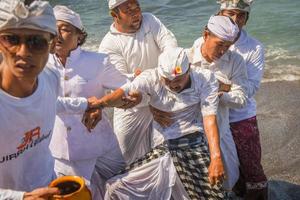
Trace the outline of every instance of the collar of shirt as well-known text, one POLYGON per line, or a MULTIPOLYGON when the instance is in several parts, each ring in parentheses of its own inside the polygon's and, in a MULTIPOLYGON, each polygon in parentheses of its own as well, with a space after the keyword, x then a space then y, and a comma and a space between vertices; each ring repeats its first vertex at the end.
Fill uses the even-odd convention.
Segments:
POLYGON ((247 38, 247 32, 246 31, 242 29, 241 33, 238 40, 237 40, 233 46, 237 47, 242 46, 246 44, 247 44, 247 40, 248 36, 247 38))
POLYGON ((66 61, 66 65, 65 67, 69 66, 70 65, 74 62, 80 57, 81 51, 82 51, 80 46, 77 47, 77 48, 70 52, 70 54, 66 61))
POLYGON ((228 62, 230 58, 229 57, 229 53, 227 52, 219 59, 211 63, 208 62, 203 56, 201 52, 201 47, 204 42, 203 37, 202 37, 196 41, 192 49, 192 64, 202 63, 201 64, 201 66, 205 68, 209 68, 209 66, 213 65, 215 63, 219 62, 224 61, 228 62))

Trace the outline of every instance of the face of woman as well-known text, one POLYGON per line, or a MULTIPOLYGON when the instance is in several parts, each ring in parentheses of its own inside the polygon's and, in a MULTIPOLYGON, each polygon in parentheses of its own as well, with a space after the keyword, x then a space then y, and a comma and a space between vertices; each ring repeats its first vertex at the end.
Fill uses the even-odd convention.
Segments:
POLYGON ((82 34, 80 32, 76 27, 66 22, 62 21, 57 21, 58 36, 55 48, 55 53, 63 57, 68 57, 71 51, 77 48, 82 34))

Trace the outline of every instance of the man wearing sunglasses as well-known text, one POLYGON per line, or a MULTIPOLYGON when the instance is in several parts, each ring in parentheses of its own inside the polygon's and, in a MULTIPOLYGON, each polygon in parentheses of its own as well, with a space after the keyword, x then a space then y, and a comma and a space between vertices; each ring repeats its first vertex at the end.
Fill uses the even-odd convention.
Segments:
POLYGON ((54 195, 59 193, 58 188, 47 188, 47 185, 55 178, 53 160, 49 149, 49 145, 55 119, 59 80, 56 74, 46 66, 50 49, 54 46, 53 39, 56 34, 56 21, 51 7, 48 2, 42 1, 0 0, 0 51, 3 57, 0 67, 0 177, 0 199, 15 199, 19 200, 24 199, 47 199, 54 195))
MULTIPOLYGON (((170 47, 176 47, 177 43, 176 39, 172 32, 165 27, 160 20, 150 13, 142 13, 138 0, 108 0, 108 4, 113 21, 109 31, 103 39, 100 45, 99 51, 108 54, 112 63, 120 72, 128 77, 131 81, 142 71, 157 67, 158 57, 161 52, 170 47)), ((119 109, 115 109, 114 116, 114 130, 118 138, 124 156, 127 164, 131 163, 141 156, 151 150, 150 137, 152 130, 152 115, 149 110, 148 103, 144 97, 144 103, 139 105, 137 108, 124 110, 119 109)))

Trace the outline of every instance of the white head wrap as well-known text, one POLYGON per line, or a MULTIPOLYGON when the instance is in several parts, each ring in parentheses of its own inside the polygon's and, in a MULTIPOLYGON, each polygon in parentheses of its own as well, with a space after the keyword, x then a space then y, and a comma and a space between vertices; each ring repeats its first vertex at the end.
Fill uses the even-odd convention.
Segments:
POLYGON ((52 8, 48 2, 39 0, 34 1, 29 5, 25 5, 23 0, 0 0, 0 30, 12 29, 16 28, 17 29, 23 28, 43 31, 52 33, 56 35, 57 31, 56 22, 52 8))
POLYGON ((239 28, 238 27, 234 22, 233 20, 226 16, 211 16, 208 22, 207 27, 209 30, 210 31, 219 38, 223 40, 233 42, 236 38, 239 32, 239 28))
POLYGON ((58 5, 56 6, 55 6, 53 10, 54 10, 54 14, 56 18, 56 20, 60 20, 68 23, 76 27, 81 30, 85 29, 84 28, 79 14, 73 11, 67 7, 62 5, 58 5))
POLYGON ((106 0, 108 1, 108 5, 110 10, 115 8, 121 4, 127 1, 128 0, 106 0))
POLYGON ((233 9, 241 10, 246 12, 250 12, 251 8, 250 7, 253 1, 254 0, 219 0, 218 3, 222 5, 221 6, 220 10, 224 10, 224 9, 228 10, 233 9))
POLYGON ((175 47, 177 48, 170 48, 166 50, 159 56, 158 65, 158 72, 161 77, 168 78, 166 79, 172 80, 178 76, 185 74, 188 71, 189 67, 189 61, 187 56, 183 48, 175 47))

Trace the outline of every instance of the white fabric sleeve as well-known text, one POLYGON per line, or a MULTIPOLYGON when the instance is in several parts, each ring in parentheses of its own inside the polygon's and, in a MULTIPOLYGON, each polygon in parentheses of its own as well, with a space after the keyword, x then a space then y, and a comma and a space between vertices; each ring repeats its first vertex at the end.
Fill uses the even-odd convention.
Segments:
POLYGON ((165 26, 160 20, 153 15, 149 13, 147 14, 151 16, 152 20, 151 27, 151 29, 154 34, 155 38, 156 36, 156 41, 159 47, 162 52, 167 48, 177 47, 178 46, 176 38, 174 34, 168 29, 165 26))
POLYGON ((142 94, 142 101, 135 107, 141 107, 148 106, 150 101, 150 97, 153 92, 154 87, 155 83, 155 79, 153 79, 154 74, 150 72, 154 70, 152 69, 143 72, 138 76, 130 83, 125 84, 122 88, 125 92, 127 96, 130 90, 137 90, 141 92, 142 94))
POLYGON ((141 92, 149 95, 150 97, 152 93, 153 94, 156 81, 155 78, 155 74, 153 73, 155 69, 149 69, 151 70, 146 70, 143 72, 132 81, 130 85, 130 90, 137 90, 141 92))
POLYGON ((109 56, 107 56, 104 61, 104 66, 105 64, 104 71, 99 75, 101 76, 99 79, 102 83, 104 87, 105 88, 114 90, 119 88, 123 85, 127 83, 128 81, 127 77, 118 70, 116 68, 110 61, 110 60, 109 56))
POLYGON ((3 200, 23 200, 23 195, 24 197, 25 192, 11 190, 5 189, 1 189, 0 187, 0 199, 3 200))
POLYGON ((88 102, 86 98, 82 97, 78 97, 74 98, 70 97, 58 97, 56 105, 56 110, 58 114, 83 114, 86 110, 88 106, 88 102))
POLYGON ((101 53, 105 53, 109 55, 111 64, 114 65, 117 70, 127 77, 127 79, 132 80, 134 79, 134 73, 128 73, 127 68, 127 63, 121 51, 122 48, 119 48, 120 44, 119 46, 116 40, 115 42, 112 38, 106 37, 105 37, 103 41, 101 42, 98 53, 99 52, 101 53))
POLYGON ((241 108, 245 106, 247 102, 246 100, 247 98, 247 92, 248 88, 247 83, 247 78, 248 80, 247 74, 246 67, 245 63, 243 59, 240 55, 236 54, 234 58, 232 54, 232 56, 234 60, 233 65, 233 73, 230 81, 232 82, 231 89, 229 92, 224 92, 220 99, 220 102, 226 106, 230 108, 241 108))
POLYGON ((201 96, 200 94, 201 102, 201 110, 202 116, 216 115, 217 113, 219 100, 218 95, 218 89, 219 85, 218 82, 213 73, 209 72, 208 71, 205 75, 207 78, 206 82, 205 80, 201 89, 201 96))
POLYGON ((247 64, 248 82, 248 98, 250 98, 254 96, 258 90, 260 86, 261 81, 263 76, 264 70, 264 49, 262 45, 257 45, 257 49, 256 50, 251 56, 251 58, 247 64))

